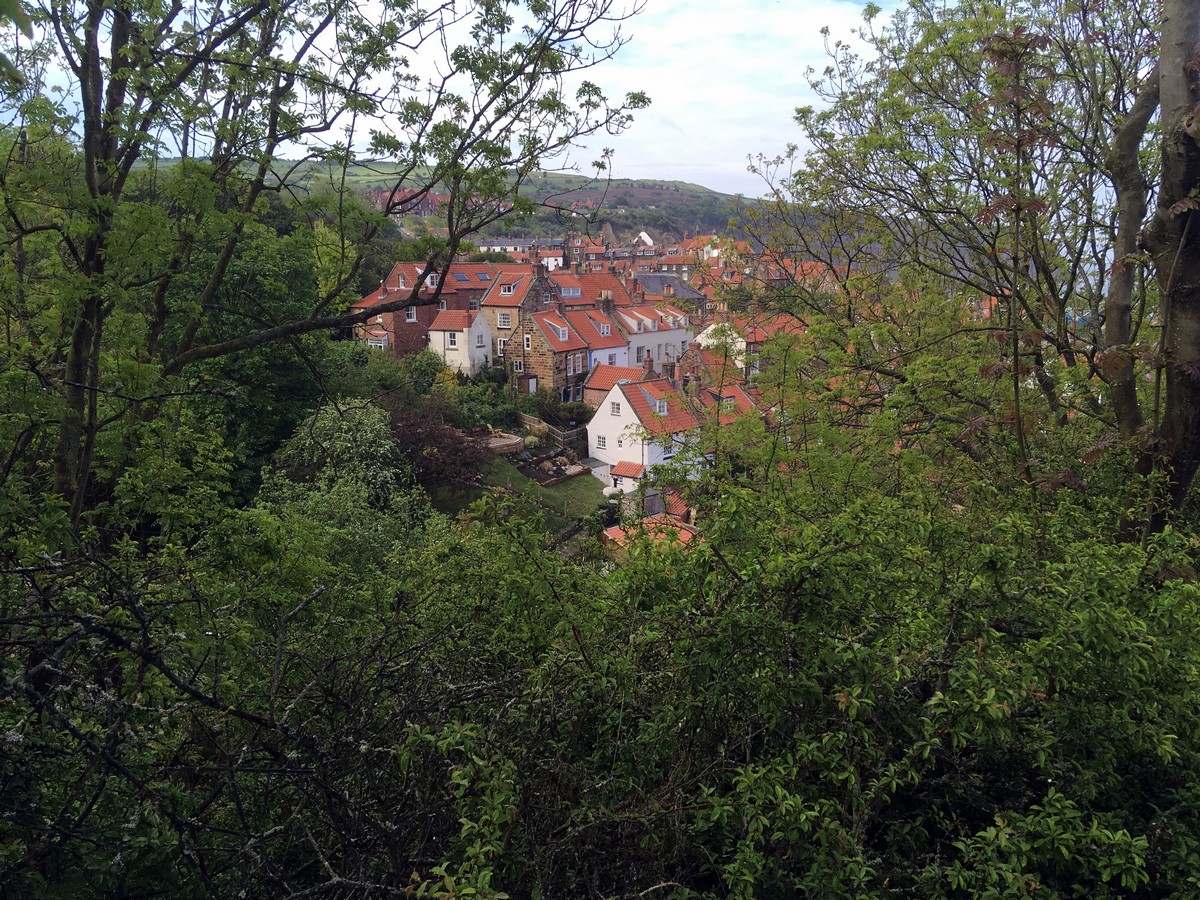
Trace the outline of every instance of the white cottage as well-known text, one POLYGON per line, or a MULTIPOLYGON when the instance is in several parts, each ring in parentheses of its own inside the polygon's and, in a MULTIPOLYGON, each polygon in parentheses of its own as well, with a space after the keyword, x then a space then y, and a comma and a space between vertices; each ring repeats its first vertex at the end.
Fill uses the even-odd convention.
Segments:
POLYGON ((444 359, 447 367, 472 376, 488 364, 492 345, 492 333, 485 317, 475 310, 441 310, 429 327, 429 348, 444 359))
MULTIPOLYGON (((589 456, 610 465, 610 477, 635 481, 646 473, 652 466, 669 462, 684 445, 689 435, 698 425, 697 420, 671 382, 665 378, 648 381, 615 384, 599 405, 587 428, 589 456)), ((628 488, 628 484, 614 482, 615 486, 628 488)))

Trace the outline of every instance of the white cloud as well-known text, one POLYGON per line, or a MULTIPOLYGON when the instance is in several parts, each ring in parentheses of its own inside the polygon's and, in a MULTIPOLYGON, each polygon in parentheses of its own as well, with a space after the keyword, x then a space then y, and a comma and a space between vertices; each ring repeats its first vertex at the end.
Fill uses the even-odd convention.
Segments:
POLYGON ((652 107, 639 113, 627 134, 594 138, 582 158, 589 161, 600 147, 614 148, 613 176, 618 177, 693 181, 716 190, 753 196, 761 192, 762 181, 746 172, 748 158, 760 154, 774 157, 801 138, 793 119, 795 107, 815 102, 804 79, 807 67, 822 69, 827 62, 821 28, 828 27, 833 38, 850 39, 852 29, 862 24, 860 4, 827 0, 801 5, 785 0, 757 0, 733 3, 723 0, 648 0, 645 11, 625 26, 631 40, 616 58, 589 74, 611 96, 641 90, 651 96, 652 107))

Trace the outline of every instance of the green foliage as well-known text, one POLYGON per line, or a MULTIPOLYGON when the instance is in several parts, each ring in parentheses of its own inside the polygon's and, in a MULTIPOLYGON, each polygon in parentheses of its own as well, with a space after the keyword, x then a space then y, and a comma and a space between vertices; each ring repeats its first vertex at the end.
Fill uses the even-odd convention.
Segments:
POLYGON ((539 389, 536 393, 522 395, 517 402, 521 411, 537 417, 550 424, 560 428, 570 428, 585 425, 591 418, 594 411, 583 402, 563 402, 554 391, 539 389))
MULTIPOLYGON (((798 234, 846 256, 781 283, 751 287, 745 302, 804 323, 760 348, 755 386, 770 414, 731 422, 705 417, 689 476, 673 480, 696 513, 696 535, 687 545, 647 532, 610 557, 589 538, 603 523, 600 481, 585 476, 539 490, 501 459, 479 465, 455 429, 514 415, 501 374, 459 379, 429 353, 396 360, 297 327, 344 299, 349 247, 369 245, 372 213, 341 207, 346 185, 327 173, 327 190, 297 209, 268 202, 237 156, 133 173, 118 193, 91 190, 121 165, 71 147, 68 113, 24 97, 25 135, 4 132, 0 307, 6 327, 0 361, 0 746, 0 885, 11 896, 393 896, 949 897, 1190 895, 1200 889, 1200 594, 1195 527, 1187 518, 1130 542, 1127 516, 1154 488, 1112 453, 1094 367, 980 318, 963 291, 1003 296, 1007 231, 980 200, 987 189, 1018 196, 1019 172, 990 141, 1005 113, 985 99, 1012 86, 978 54, 995 10, 912 8, 878 44, 895 52, 876 68, 834 70, 851 89, 831 115, 802 114, 822 154, 869 109, 883 122, 912 121, 914 132, 858 131, 822 179, 799 179, 827 217, 800 231, 788 197, 759 219, 768 251, 798 234), (980 266, 947 272, 903 240, 913 224, 840 189, 833 175, 890 175, 929 170, 921 196, 996 249, 949 239, 980 266), (482 474, 489 486, 460 522, 435 512, 426 493, 482 474), (1013 382, 1008 364, 1041 350, 1048 387, 1034 367, 1013 382), (970 177, 952 167, 976 153, 990 163, 970 177), (917 101, 934 95, 972 104, 956 110, 917 101)), ((505 37, 510 9, 483 3, 474 45, 451 51, 485 89, 399 110, 425 144, 379 135, 378 150, 428 162, 458 199, 507 196, 506 147, 492 134, 466 166, 461 123, 475 95, 521 104, 522 63, 505 37)), ((401 19, 370 25, 349 16, 341 51, 374 72, 403 41, 401 19)), ((1046 240, 1043 279, 1087 240, 1049 212, 1023 224, 1046 240)), ((266 92, 278 74, 236 41, 220 65, 266 92)), ((555 118, 601 103, 587 84, 573 100, 549 89, 534 107, 555 118)), ((270 120, 225 123, 233 146, 263 146, 270 120)), ((534 68, 557 79, 578 52, 553 42, 534 68)), ((195 121, 209 82, 170 94, 195 121)), ((583 410, 534 396, 539 415, 581 421, 583 410)), ((1073 216, 1068 180, 1045 185, 1073 216)), ((271 111, 299 128, 286 96, 271 111)), ((306 10, 278 8, 292 30, 306 10)), ((547 137, 520 164, 556 149, 547 137)), ((333 101, 368 103, 348 88, 333 101)))

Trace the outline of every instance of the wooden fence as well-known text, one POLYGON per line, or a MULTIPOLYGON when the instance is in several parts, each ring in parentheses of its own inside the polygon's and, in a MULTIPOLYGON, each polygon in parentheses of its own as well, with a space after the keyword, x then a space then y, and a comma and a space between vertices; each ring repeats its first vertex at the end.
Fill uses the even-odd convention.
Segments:
POLYGON ((547 437, 555 443, 560 449, 564 449, 569 445, 581 440, 586 440, 586 427, 579 427, 571 429, 560 429, 550 425, 538 417, 518 412, 517 417, 520 424, 526 428, 545 429, 547 437))

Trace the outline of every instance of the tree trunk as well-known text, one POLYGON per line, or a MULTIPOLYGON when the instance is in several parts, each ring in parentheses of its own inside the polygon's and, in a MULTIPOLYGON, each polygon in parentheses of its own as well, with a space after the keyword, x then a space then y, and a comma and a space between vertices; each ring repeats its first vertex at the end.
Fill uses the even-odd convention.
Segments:
POLYGON ((1200 184, 1200 146, 1193 117, 1200 100, 1200 5, 1193 0, 1165 0, 1159 68, 1161 117, 1163 134, 1161 183, 1156 209, 1144 232, 1144 242, 1153 259, 1162 302, 1161 312, 1165 358, 1165 400, 1160 431, 1160 468, 1167 473, 1172 507, 1181 506, 1200 465, 1200 225, 1195 194, 1200 184))

